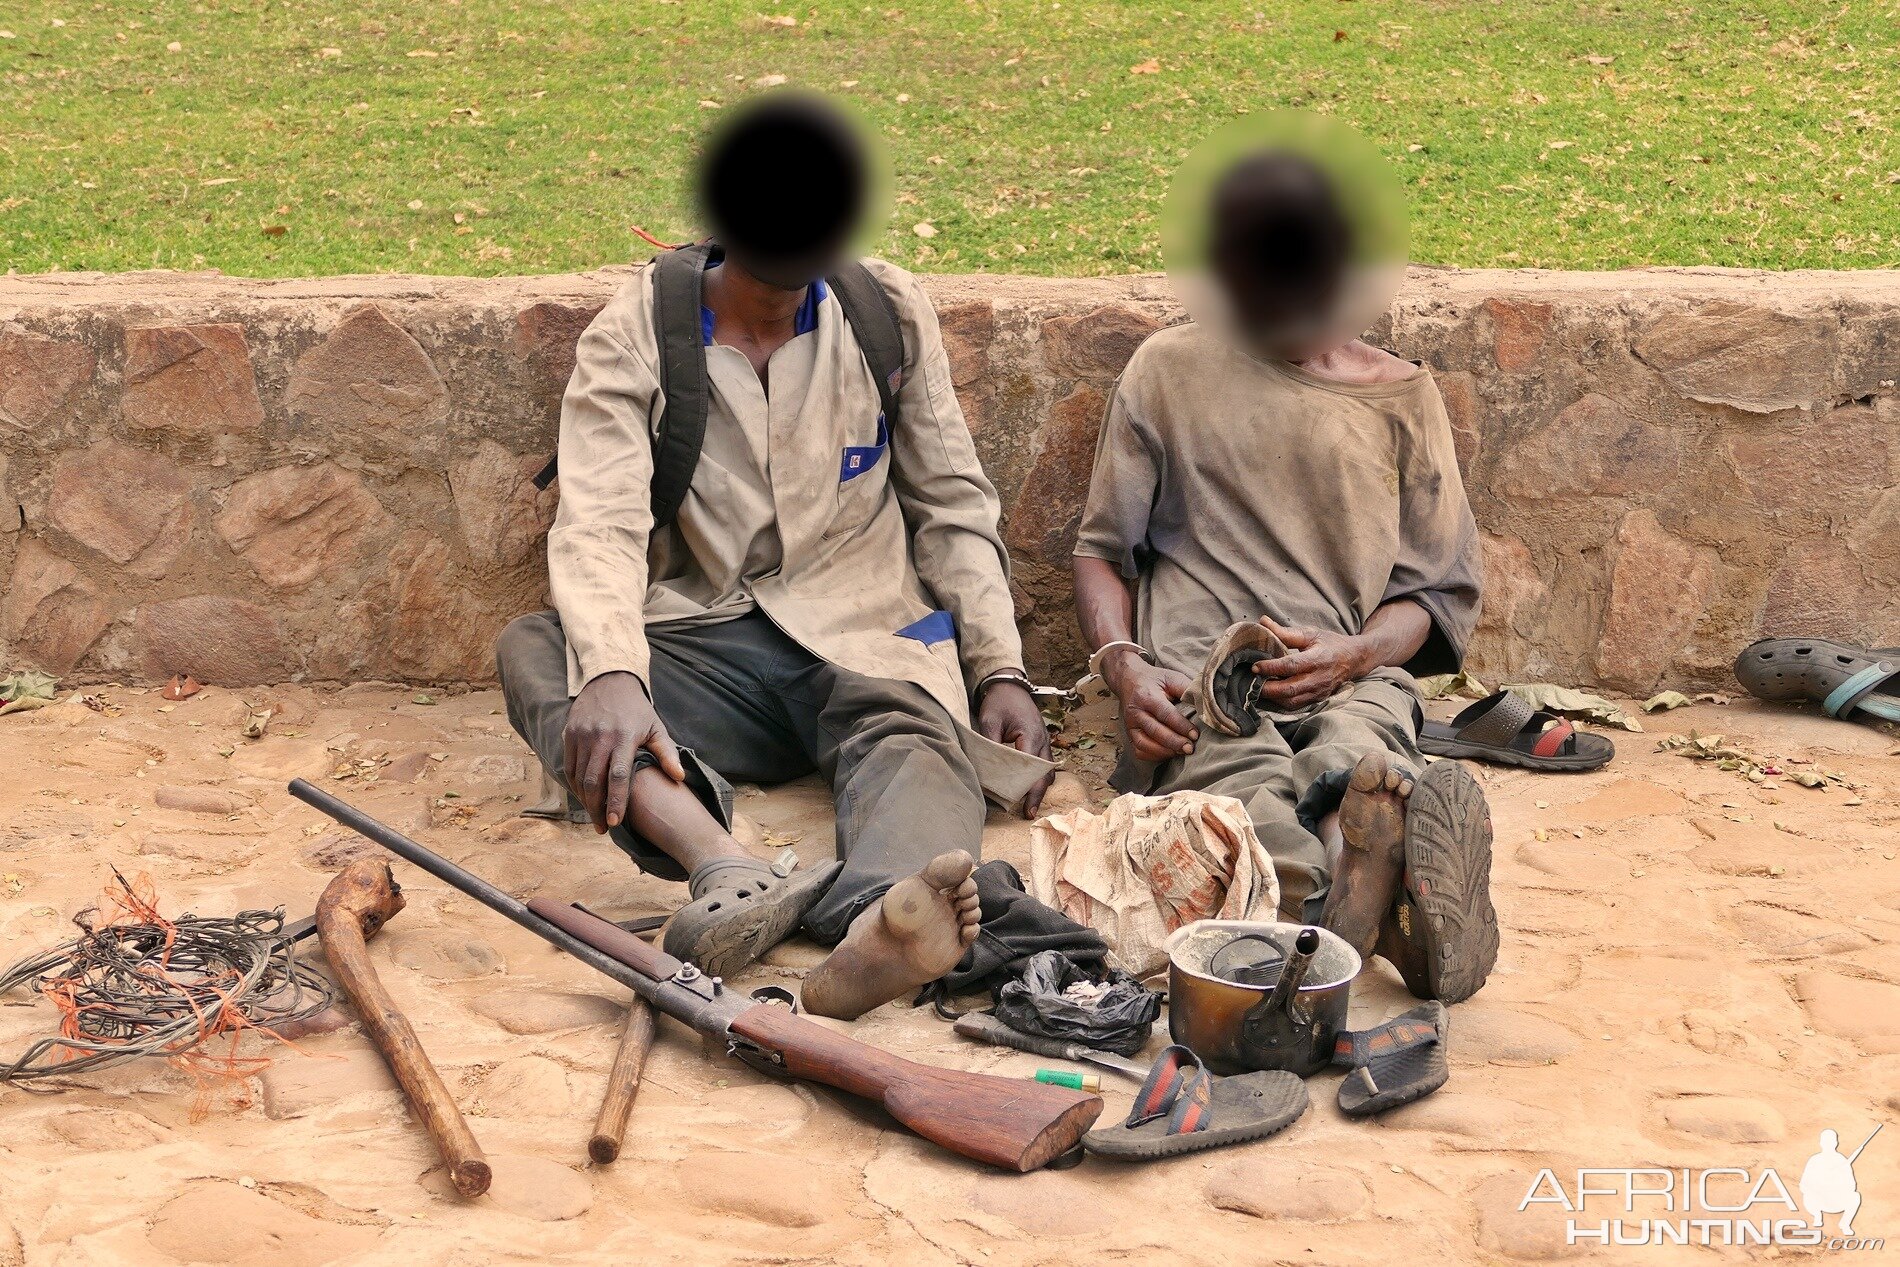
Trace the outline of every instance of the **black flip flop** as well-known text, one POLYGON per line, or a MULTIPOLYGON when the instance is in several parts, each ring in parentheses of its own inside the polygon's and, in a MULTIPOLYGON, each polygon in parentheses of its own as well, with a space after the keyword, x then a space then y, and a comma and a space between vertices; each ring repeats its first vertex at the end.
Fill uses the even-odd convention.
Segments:
POLYGON ((1537 709, 1512 692, 1503 689, 1463 709, 1450 723, 1426 721, 1419 732, 1419 748, 1432 756, 1468 759, 1547 772, 1577 772, 1598 769, 1615 757, 1614 745, 1605 737, 1576 729, 1572 722, 1553 713, 1537 709))
POLYGON ((1500 941, 1499 926, 1489 887, 1493 837, 1490 814, 1483 792, 1471 774, 1455 761, 1434 762, 1417 781, 1407 805, 1405 824, 1405 865, 1399 894, 1373 949, 1398 968, 1413 996, 1456 1004, 1482 988, 1496 962, 1500 941))
POLYGON ((1289 1127, 1303 1115, 1309 1103, 1304 1081, 1297 1075, 1280 1069, 1218 1078, 1207 1071, 1190 1049, 1176 1044, 1165 1049, 1157 1059, 1123 1124, 1092 1130, 1083 1137, 1083 1147, 1093 1155, 1123 1161, 1155 1160, 1263 1138, 1289 1127))
POLYGON ((1869 649, 1823 639, 1776 638, 1758 641, 1744 650, 1734 663, 1734 675, 1753 696, 1770 701, 1819 701, 1830 716, 1847 719, 1856 712, 1892 722, 1900 722, 1900 654, 1892 648, 1869 649))
POLYGON ((1338 1034, 1333 1063, 1351 1069, 1339 1087, 1337 1105, 1348 1117, 1367 1117, 1415 1101, 1441 1088, 1450 1077, 1445 1046, 1448 1029, 1448 1011, 1442 1003, 1433 1000, 1367 1031, 1338 1034))

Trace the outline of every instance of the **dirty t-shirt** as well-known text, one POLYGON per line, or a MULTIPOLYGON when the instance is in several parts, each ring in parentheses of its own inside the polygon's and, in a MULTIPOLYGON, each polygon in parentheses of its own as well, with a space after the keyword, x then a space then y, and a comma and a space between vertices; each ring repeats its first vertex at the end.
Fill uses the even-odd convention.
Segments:
POLYGON ((1268 615, 1281 623, 1356 635, 1379 605, 1400 598, 1417 602, 1432 616, 1433 633, 1406 668, 1419 674, 1456 670, 1478 615, 1480 567, 1476 529, 1457 466, 1451 429, 1437 385, 1423 367, 1400 381, 1361 385, 1328 381, 1288 363, 1256 360, 1192 323, 1157 332, 1136 351, 1116 388, 1101 435, 1075 554, 1113 561, 1137 586, 1135 637, 1167 667, 1195 675, 1218 635, 1232 623, 1268 615))

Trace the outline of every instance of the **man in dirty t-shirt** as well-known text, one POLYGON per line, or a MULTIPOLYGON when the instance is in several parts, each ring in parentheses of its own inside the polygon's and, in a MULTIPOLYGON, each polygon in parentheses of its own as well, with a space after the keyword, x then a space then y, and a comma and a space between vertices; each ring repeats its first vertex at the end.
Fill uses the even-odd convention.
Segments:
POLYGON ((1498 930, 1488 894, 1490 820, 1479 786, 1456 761, 1427 766, 1416 744, 1421 715, 1414 676, 1457 669, 1479 609, 1479 549, 1443 403, 1429 371, 1332 329, 1321 318, 1350 265, 1352 228, 1327 175, 1316 163, 1282 152, 1244 157, 1216 186, 1209 208, 1207 272, 1229 319, 1176 326, 1151 336, 1129 362, 1107 411, 1074 558, 1079 617, 1098 671, 1120 700, 1126 741, 1114 785, 1123 792, 1209 791, 1241 800, 1277 866, 1285 918, 1322 925, 1398 966, 1415 995, 1456 1001, 1479 989, 1495 960, 1498 930))

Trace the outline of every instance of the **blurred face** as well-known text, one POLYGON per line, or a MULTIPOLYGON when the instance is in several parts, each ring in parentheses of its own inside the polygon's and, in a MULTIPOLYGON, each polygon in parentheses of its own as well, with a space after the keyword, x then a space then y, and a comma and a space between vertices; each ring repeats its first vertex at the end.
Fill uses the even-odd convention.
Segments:
POLYGON ((1250 355, 1289 360, 1305 360, 1351 342, 1389 308, 1404 274, 1406 245, 1404 197, 1392 168, 1362 136, 1332 117, 1283 110, 1245 116, 1219 128, 1191 152, 1174 176, 1161 220, 1162 246, 1170 278, 1194 320, 1250 355))
POLYGON ((872 158, 867 143, 845 115, 816 95, 777 92, 740 109, 716 130, 706 147, 697 176, 698 200, 716 239, 731 260, 766 284, 795 291, 828 274, 847 256, 870 202, 872 158))
POLYGON ((1214 280, 1225 297, 1232 322, 1249 343, 1293 360, 1327 349, 1313 346, 1335 340, 1332 320, 1351 256, 1353 235, 1330 180, 1312 162, 1288 153, 1261 153, 1240 160, 1216 186, 1212 202, 1208 264, 1214 280))

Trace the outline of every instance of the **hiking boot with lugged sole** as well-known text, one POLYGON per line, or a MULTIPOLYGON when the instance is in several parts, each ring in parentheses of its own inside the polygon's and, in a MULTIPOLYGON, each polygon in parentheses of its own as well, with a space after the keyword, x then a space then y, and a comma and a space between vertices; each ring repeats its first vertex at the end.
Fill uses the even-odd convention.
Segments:
POLYGON ((1398 968, 1413 996, 1455 1003, 1472 996, 1483 986, 1496 961, 1501 938, 1489 888, 1493 836, 1490 813, 1482 789, 1462 764, 1447 760, 1431 764, 1417 782, 1408 803, 1404 839, 1404 869, 1397 899, 1380 931, 1374 951, 1398 968))

